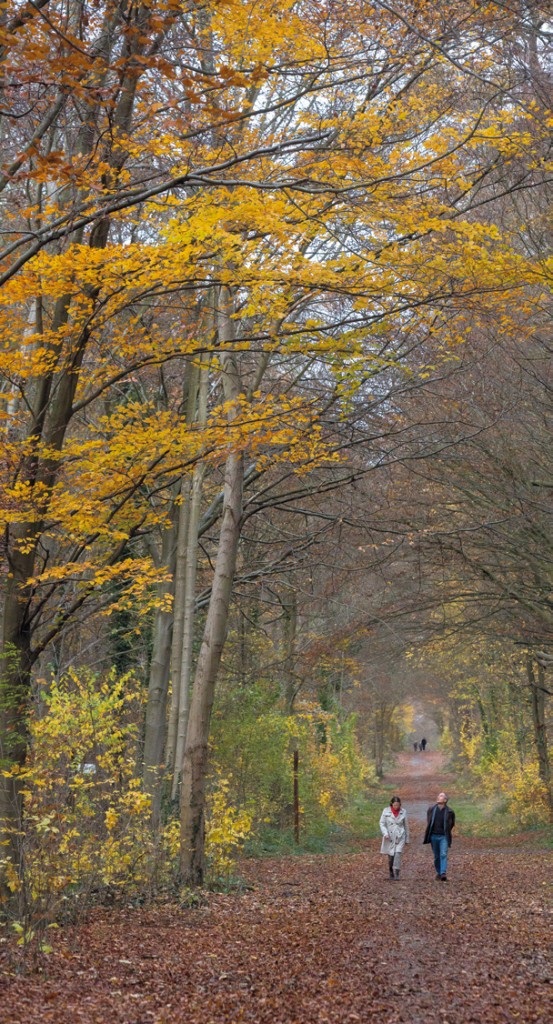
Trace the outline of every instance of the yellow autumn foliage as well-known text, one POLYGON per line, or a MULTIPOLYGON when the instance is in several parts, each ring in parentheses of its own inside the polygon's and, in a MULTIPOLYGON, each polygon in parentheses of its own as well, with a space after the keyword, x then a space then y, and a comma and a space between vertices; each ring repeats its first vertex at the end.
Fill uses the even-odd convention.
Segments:
POLYGON ((70 671, 60 680, 43 681, 43 691, 29 719, 29 755, 26 765, 18 773, 24 796, 24 823, 20 838, 23 854, 18 871, 11 865, 8 869, 9 887, 36 908, 55 905, 67 894, 82 893, 109 885, 139 887, 147 883, 153 846, 149 825, 151 800, 141 791, 138 757, 139 727, 143 696, 139 682, 131 675, 118 678, 112 672, 100 683, 91 673, 70 671))
POLYGON ((246 840, 252 831, 253 817, 249 811, 243 808, 240 809, 233 805, 230 798, 230 783, 227 778, 219 777, 216 781, 208 805, 208 812, 206 824, 206 854, 208 862, 208 875, 213 879, 228 880, 233 868, 236 857, 241 851, 246 840))
MULTIPOLYGON (((178 857, 180 837, 179 818, 171 817, 156 836, 152 830, 150 801, 139 776, 139 737, 144 697, 141 685, 133 675, 116 676, 114 671, 101 681, 87 671, 70 671, 61 680, 44 681, 40 700, 29 720, 30 754, 25 768, 6 770, 3 774, 17 774, 23 787, 25 818, 19 837, 23 854, 19 867, 5 858, 1 859, 8 888, 18 899, 22 916, 32 920, 56 914, 67 897, 83 898, 108 886, 139 892, 172 877, 172 868, 178 857)), ((230 800, 228 778, 217 778, 212 785, 206 824, 206 848, 211 880, 228 881, 235 861, 252 829, 252 813, 236 808, 230 800)))

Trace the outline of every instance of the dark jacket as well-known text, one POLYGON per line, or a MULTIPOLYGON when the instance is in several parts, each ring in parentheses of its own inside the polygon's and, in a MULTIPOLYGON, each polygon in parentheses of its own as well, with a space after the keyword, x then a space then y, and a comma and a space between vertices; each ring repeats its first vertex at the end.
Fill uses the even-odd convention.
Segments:
MULTIPOLYGON (((445 808, 444 824, 445 832, 449 846, 451 846, 452 840, 452 830, 455 824, 455 813, 447 804, 445 808)), ((430 838, 432 831, 432 827, 435 813, 438 807, 437 803, 427 809, 427 825, 423 841, 423 845, 430 843, 430 838)))

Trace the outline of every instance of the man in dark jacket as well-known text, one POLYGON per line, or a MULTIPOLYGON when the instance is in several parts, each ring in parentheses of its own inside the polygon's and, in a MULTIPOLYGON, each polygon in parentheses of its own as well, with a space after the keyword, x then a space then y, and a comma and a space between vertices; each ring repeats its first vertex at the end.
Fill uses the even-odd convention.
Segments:
POLYGON ((447 869, 448 851, 452 841, 452 830, 455 824, 455 813, 448 805, 448 795, 442 792, 438 794, 437 801, 434 805, 428 808, 427 815, 427 825, 423 841, 424 844, 431 843, 437 880, 447 882, 447 869))

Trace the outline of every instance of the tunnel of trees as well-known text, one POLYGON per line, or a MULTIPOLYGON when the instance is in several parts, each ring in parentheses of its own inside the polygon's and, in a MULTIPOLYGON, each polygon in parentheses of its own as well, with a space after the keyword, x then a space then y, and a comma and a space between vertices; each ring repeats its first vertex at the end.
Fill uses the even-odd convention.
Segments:
POLYGON ((546 712, 553 658, 550 281, 551 277, 550 23, 540 2, 249 0, 129 2, 124 0, 8 0, 0 13, 0 201, 1 661, 0 697, 2 884, 5 899, 31 900, 114 882, 140 886, 167 875, 197 886, 254 832, 308 829, 339 820, 402 743, 413 741, 417 710, 448 754, 510 803, 523 821, 553 809, 546 712), (301 773, 302 805, 294 811, 294 763, 301 773))

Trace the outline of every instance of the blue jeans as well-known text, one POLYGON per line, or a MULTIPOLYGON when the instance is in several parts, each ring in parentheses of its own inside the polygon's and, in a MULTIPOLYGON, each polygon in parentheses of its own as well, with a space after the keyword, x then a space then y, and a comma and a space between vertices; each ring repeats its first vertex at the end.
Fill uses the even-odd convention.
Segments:
POLYGON ((430 838, 434 859, 435 870, 438 875, 443 875, 447 874, 448 842, 446 835, 431 834, 430 838))

